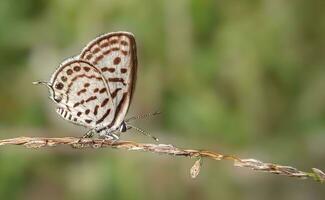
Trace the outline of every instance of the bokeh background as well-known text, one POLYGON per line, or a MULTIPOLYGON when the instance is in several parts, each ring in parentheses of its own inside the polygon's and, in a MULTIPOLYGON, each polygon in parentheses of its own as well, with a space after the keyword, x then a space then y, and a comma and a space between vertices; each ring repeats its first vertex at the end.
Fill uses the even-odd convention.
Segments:
MULTIPOLYGON (((138 126, 160 138, 161 142, 189 148, 209 149, 246 158, 252 157, 265 161, 281 163, 308 170, 312 167, 325 168, 325 8, 323 0, 308 1, 304 0, 290 1, 255 1, 175 0, 157 1, 109 0, 80 1, 74 0, 0 0, 0 138, 22 136, 81 136, 86 130, 66 122, 55 113, 55 106, 48 98, 47 88, 31 85, 32 81, 49 79, 51 74, 63 59, 78 53, 90 40, 103 33, 122 30, 133 32, 137 39, 139 64, 137 87, 129 116, 161 110, 163 115, 134 122, 138 126)), ((201 174, 195 181, 190 178, 189 169, 195 160, 146 153, 121 151, 109 149, 91 150, 76 150, 66 147, 37 150, 6 146, 0 148, 0 199, 180 199, 323 199, 325 195, 324 185, 308 180, 301 180, 262 173, 234 167, 229 161, 217 162, 205 160, 201 174)), ((152 142, 150 138, 127 132, 121 138, 143 142, 152 142)))

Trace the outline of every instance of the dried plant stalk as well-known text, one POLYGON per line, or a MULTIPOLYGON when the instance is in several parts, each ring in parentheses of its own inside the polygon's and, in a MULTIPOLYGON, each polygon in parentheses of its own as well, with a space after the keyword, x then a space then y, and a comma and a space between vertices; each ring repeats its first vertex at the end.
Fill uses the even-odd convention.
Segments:
POLYGON ((285 166, 272 163, 267 163, 254 159, 241 159, 235 156, 229 155, 223 155, 223 154, 211 151, 179 148, 169 144, 157 144, 139 143, 131 141, 126 141, 120 140, 116 141, 110 140, 96 139, 68 137, 56 138, 32 137, 19 137, 16 138, 0 140, 0 146, 7 145, 21 145, 30 148, 53 147, 59 145, 70 145, 74 148, 102 148, 109 147, 119 149, 124 149, 134 151, 141 151, 172 155, 177 156, 181 156, 193 158, 197 158, 197 159, 190 171, 192 178, 196 178, 200 171, 202 163, 202 158, 207 158, 215 160, 230 160, 234 162, 234 166, 238 167, 242 167, 265 172, 304 179, 309 178, 313 178, 314 180, 322 183, 325 179, 325 173, 316 168, 312 168, 312 172, 304 172, 290 166, 285 166))

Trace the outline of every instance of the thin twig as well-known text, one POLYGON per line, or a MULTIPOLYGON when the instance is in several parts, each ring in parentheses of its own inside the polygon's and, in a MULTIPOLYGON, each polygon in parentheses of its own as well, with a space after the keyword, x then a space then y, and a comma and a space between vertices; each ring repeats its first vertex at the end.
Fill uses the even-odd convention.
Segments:
POLYGON ((320 182, 324 182, 325 178, 325 173, 316 168, 312 168, 312 172, 304 172, 290 166, 285 166, 272 163, 265 163, 255 159, 243 159, 230 155, 226 155, 211 151, 190 149, 186 149, 178 148, 172 145, 166 144, 157 144, 139 143, 131 141, 124 141, 120 140, 116 141, 110 140, 96 139, 68 137, 56 138, 32 137, 19 137, 16 138, 0 140, 0 146, 7 145, 21 145, 30 148, 53 147, 59 145, 69 145, 75 148, 102 148, 109 147, 118 149, 122 149, 134 151, 139 151, 152 152, 154 153, 188 157, 197 159, 192 168, 191 169, 191 175, 193 179, 199 174, 202 164, 202 158, 207 158, 215 160, 230 160, 234 162, 234 166, 239 167, 243 167, 259 171, 261 171, 292 177, 300 178, 304 179, 308 178, 312 178, 316 181, 320 182))

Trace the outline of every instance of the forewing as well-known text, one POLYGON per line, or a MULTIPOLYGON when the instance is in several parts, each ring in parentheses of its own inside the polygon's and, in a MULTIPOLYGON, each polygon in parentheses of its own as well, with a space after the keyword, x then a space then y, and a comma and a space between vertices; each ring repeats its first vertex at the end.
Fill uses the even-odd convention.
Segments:
POLYGON ((63 62, 53 75, 50 81, 50 85, 52 86, 54 92, 53 96, 58 104, 57 112, 64 118, 74 123, 93 128, 98 127, 104 127, 108 125, 113 121, 115 110, 106 81, 102 75, 98 68, 86 61, 76 60, 71 59, 63 62))
POLYGON ((133 95, 136 79, 137 66, 136 45, 134 37, 131 33, 123 32, 116 32, 103 35, 90 42, 83 50, 79 56, 79 60, 86 60, 98 68, 102 73, 108 84, 110 91, 111 98, 113 99, 113 103, 116 109, 114 120, 112 126, 118 127, 123 120, 127 112, 133 95))

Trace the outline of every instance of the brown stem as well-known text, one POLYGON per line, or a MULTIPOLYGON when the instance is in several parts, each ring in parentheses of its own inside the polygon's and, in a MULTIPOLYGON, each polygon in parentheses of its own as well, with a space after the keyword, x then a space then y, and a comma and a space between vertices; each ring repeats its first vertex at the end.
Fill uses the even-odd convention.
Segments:
POLYGON ((241 159, 235 156, 229 155, 225 155, 211 151, 179 148, 169 144, 159 144, 139 143, 131 141, 126 141, 120 140, 116 141, 110 140, 96 139, 68 137, 56 138, 32 137, 18 137, 16 138, 0 140, 0 146, 7 145, 21 145, 30 148, 53 147, 59 145, 70 145, 74 148, 100 148, 109 147, 118 149, 122 149, 134 151, 141 151, 172 155, 177 156, 181 156, 193 158, 197 158, 197 160, 191 169, 191 175, 194 179, 199 174, 202 163, 202 158, 207 158, 215 160, 230 160, 234 162, 234 166, 239 167, 243 167, 259 171, 262 171, 291 177, 304 178, 302 179, 310 178, 323 183, 325 179, 325 173, 316 168, 312 168, 312 172, 304 172, 290 166, 285 166, 272 163, 265 163, 255 159, 241 159))

